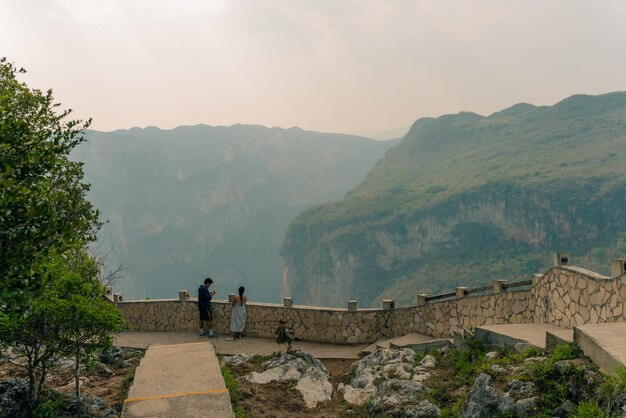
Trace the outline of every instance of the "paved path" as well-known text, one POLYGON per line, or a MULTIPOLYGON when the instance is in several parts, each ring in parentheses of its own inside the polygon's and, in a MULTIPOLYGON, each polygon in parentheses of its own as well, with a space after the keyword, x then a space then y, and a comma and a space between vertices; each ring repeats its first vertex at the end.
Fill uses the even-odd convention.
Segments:
MULTIPOLYGON (((221 418, 234 417, 229 394, 225 386, 216 354, 254 354, 269 355, 275 352, 285 350, 285 346, 280 346, 272 339, 244 338, 229 342, 223 336, 213 339, 209 339, 190 332, 127 332, 116 335, 116 345, 130 347, 148 349, 135 373, 135 379, 124 404, 122 418, 148 417, 162 418, 187 417, 217 417, 221 418)), ((295 342, 293 347, 303 349, 318 359, 357 359, 366 345, 340 345, 304 342, 295 342)))
MULTIPOLYGON (((247 337, 233 341, 227 341, 225 335, 214 339, 209 339, 205 337, 200 337, 197 333, 187 332, 126 332, 118 334, 116 344, 120 346, 139 348, 146 348, 152 345, 176 344, 211 341, 217 353, 230 355, 243 353, 250 354, 269 355, 278 351, 285 351, 285 346, 277 344, 274 339, 253 338, 247 337)), ((320 359, 360 359, 359 353, 368 346, 363 344, 355 345, 343 345, 298 341, 293 342, 294 348, 299 348, 320 359)))
POLYGON ((151 345, 135 372, 135 379, 123 406, 122 418, 141 417, 169 418, 180 417, 234 417, 229 395, 222 376, 219 363, 212 345, 206 341, 202 342, 167 345, 151 345))

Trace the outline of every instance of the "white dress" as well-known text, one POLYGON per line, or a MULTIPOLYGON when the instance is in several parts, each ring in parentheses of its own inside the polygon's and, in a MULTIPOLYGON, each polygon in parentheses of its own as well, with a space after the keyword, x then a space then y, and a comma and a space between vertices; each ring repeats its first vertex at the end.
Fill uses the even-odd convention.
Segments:
POLYGON ((245 301, 242 305, 241 302, 237 302, 233 308, 232 312, 231 323, 231 331, 239 333, 243 332, 245 327, 246 317, 246 310, 245 301))

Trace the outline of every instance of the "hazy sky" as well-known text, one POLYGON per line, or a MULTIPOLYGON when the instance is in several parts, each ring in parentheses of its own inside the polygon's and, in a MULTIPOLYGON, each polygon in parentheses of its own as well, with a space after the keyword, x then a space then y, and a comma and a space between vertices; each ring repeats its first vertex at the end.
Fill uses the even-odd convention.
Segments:
POLYGON ((407 126, 420 117, 470 110, 485 115, 519 102, 549 105, 575 93, 595 94, 626 89, 626 1, 527 0, 471 1, 314 0, 240 1, 196 0, 0 0, 0 55, 29 70, 23 80, 40 89, 53 88, 56 98, 82 118, 92 116, 94 129, 103 130, 153 125, 165 128, 186 124, 226 125, 247 123, 337 132, 381 131, 407 126))

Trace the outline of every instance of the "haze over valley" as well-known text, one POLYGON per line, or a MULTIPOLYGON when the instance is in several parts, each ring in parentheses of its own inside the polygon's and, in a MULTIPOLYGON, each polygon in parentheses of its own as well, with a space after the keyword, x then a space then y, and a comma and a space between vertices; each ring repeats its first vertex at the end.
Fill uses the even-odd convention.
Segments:
POLYGON ((361 137, 246 125, 226 127, 190 126, 167 130, 152 128, 87 133, 88 141, 77 147, 73 157, 85 163, 86 178, 92 185, 89 196, 108 222, 99 234, 99 252, 108 253, 107 264, 126 268, 115 288, 131 298, 173 298, 179 289, 193 289, 202 276, 213 275, 222 298, 243 284, 256 301, 277 302, 289 294, 299 303, 341 307, 351 298, 366 306, 377 305, 383 297, 392 297, 402 304, 413 303, 417 291, 432 293, 463 285, 485 285, 496 279, 522 279, 549 266, 552 251, 567 250, 580 264, 601 272, 606 270, 606 259, 626 251, 624 215, 626 174, 618 156, 626 152, 626 92, 595 96, 575 95, 552 106, 515 105, 486 117, 467 112, 417 120, 402 141, 375 141, 361 137))

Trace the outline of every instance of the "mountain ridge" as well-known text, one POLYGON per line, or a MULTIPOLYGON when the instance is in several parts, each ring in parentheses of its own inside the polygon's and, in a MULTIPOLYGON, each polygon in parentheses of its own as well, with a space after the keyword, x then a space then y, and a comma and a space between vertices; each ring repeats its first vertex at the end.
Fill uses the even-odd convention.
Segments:
POLYGON ((451 288, 461 281, 458 277, 436 280, 429 274, 452 274, 452 264, 457 266, 455 275, 466 275, 465 283, 484 284, 486 280, 498 278, 521 278, 547 265, 550 251, 568 248, 585 257, 620 250, 621 233, 626 229, 622 220, 626 171, 617 156, 626 146, 626 93, 619 92, 598 96, 575 95, 552 106, 515 105, 486 117, 467 112, 417 120, 402 141, 388 152, 367 175, 363 181, 339 201, 309 209, 291 222, 281 250, 295 298, 305 303, 339 306, 357 295, 365 304, 397 294, 406 302, 419 290, 437 291, 451 288), (499 244, 483 250, 505 257, 520 267, 515 272, 504 269, 496 262, 489 266, 489 255, 475 251, 471 242, 499 244), (598 230, 606 234, 605 243, 600 242, 598 230), (606 205, 606 211, 595 210, 595 205, 606 205), (368 296, 361 288, 376 290, 368 296), (517 232, 513 235, 507 225, 512 225, 517 232), (458 255, 472 254, 471 260, 458 255), (397 282, 406 282, 402 290, 397 282), (576 236, 573 229, 584 231, 576 236), (604 214, 596 220, 595 212, 604 214), (501 277, 505 270, 511 277, 501 277), (518 221, 524 215, 528 222, 518 221))
POLYGON ((149 298, 172 297, 178 289, 194 290, 203 277, 209 275, 216 280, 216 288, 222 298, 244 284, 252 299, 277 302, 282 296, 282 263, 278 250, 287 222, 300 211, 311 205, 339 198, 356 184, 394 142, 385 143, 351 135, 317 133, 296 128, 287 130, 248 125, 236 125, 232 127, 213 127, 196 125, 168 130, 153 128, 135 128, 110 132, 86 131, 87 141, 77 147, 72 158, 84 162, 85 179, 93 185, 87 197, 101 210, 103 219, 108 221, 99 235, 99 244, 104 252, 113 247, 108 263, 127 267, 126 278, 115 286, 129 298, 149 298))

